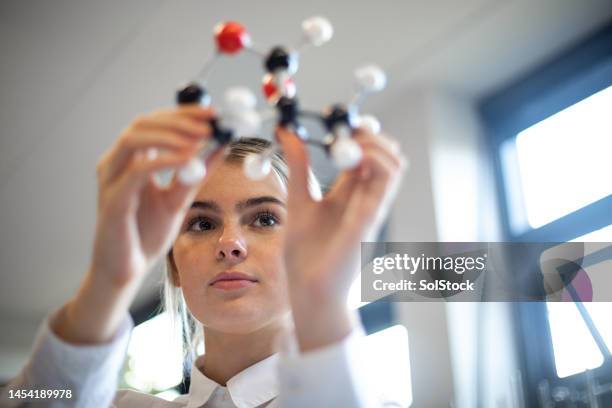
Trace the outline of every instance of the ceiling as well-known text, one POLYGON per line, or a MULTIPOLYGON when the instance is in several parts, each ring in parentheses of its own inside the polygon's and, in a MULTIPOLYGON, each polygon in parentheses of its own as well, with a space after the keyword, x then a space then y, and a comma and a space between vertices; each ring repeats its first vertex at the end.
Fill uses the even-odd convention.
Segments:
MULTIPOLYGON (((353 69, 363 63, 376 62, 389 73, 389 94, 399 95, 411 87, 433 87, 453 90, 474 99, 495 90, 591 32, 612 18, 612 3, 608 0, 529 0, 331 1, 313 0, 306 2, 272 1, 80 1, 76 0, 36 1, 3 0, 0 4, 1 85, 0 204, 1 253, 0 319, 7 321, 19 319, 37 321, 73 294, 87 268, 94 231, 96 193, 95 162, 134 115, 173 103, 175 87, 196 74, 213 50, 211 31, 217 21, 229 19, 241 21, 248 27, 256 47, 264 50, 273 44, 297 44, 302 19, 314 15, 324 15, 333 22, 335 30, 334 40, 321 48, 308 48, 301 57, 301 67, 296 79, 303 105, 314 108, 350 97, 353 69)), ((211 91, 215 97, 231 84, 258 88, 262 73, 259 62, 251 54, 221 61, 212 78, 211 91)), ((374 96, 369 105, 374 110, 384 108, 385 94, 374 96)), ((140 298, 146 298, 155 289, 150 281, 140 298)), ((323 176, 331 174, 321 161, 323 176)))

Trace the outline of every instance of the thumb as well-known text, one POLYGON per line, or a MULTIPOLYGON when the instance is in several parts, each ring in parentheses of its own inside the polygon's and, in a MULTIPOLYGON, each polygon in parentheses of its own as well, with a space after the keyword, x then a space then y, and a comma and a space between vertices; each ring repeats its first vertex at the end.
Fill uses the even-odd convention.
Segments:
POLYGON ((304 143, 297 134, 285 128, 279 127, 276 131, 276 139, 280 142, 284 156, 288 164, 289 172, 288 201, 288 205, 309 202, 313 200, 308 187, 309 163, 308 151, 304 143))

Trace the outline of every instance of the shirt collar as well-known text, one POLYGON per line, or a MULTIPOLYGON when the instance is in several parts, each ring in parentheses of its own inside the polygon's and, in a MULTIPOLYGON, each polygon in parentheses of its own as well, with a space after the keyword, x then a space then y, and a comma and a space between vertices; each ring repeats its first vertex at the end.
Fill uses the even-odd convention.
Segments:
MULTIPOLYGON (((274 354, 269 357, 253 365, 248 367, 231 378, 227 383, 227 389, 234 404, 239 408, 254 408, 278 396, 278 391, 277 366, 279 355, 274 354)), ((191 378, 188 408, 200 407, 209 400, 217 387, 225 388, 204 375, 198 367, 202 360, 203 356, 200 356, 193 364, 191 370, 191 378)))

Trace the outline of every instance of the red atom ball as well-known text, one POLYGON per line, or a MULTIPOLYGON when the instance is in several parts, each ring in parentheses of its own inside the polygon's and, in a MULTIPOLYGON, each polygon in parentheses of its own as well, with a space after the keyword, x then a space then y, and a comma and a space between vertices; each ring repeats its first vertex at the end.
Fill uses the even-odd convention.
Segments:
POLYGON ((215 27, 214 34, 218 49, 221 53, 232 54, 237 53, 245 47, 249 45, 250 39, 245 27, 239 23, 231 21, 220 23, 215 27))
POLYGON ((268 100, 275 96, 277 92, 277 88, 273 81, 271 76, 270 75, 266 75, 263 80, 263 82, 262 89, 265 96, 268 100))
MULTIPOLYGON (((262 91, 268 101, 274 101, 280 97, 278 88, 274 80, 274 76, 270 74, 266 74, 263 79, 262 84, 262 91)), ((284 82, 286 96, 291 97, 295 96, 296 90, 295 84, 292 79, 293 78, 287 77, 284 82)))

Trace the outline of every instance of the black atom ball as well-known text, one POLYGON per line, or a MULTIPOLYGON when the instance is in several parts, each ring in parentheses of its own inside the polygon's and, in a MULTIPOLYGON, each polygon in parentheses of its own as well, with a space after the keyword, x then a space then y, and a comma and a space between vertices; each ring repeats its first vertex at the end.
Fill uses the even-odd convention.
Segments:
POLYGON ((354 128, 356 120, 355 115, 353 111, 341 105, 333 105, 329 111, 324 117, 324 122, 327 129, 330 133, 337 125, 345 125, 350 128, 354 128))
POLYGON ((266 58, 264 64, 265 68, 269 73, 273 73, 278 70, 285 70, 292 74, 297 70, 297 58, 294 54, 289 52, 284 48, 279 46, 272 49, 266 58))
POLYGON ((299 109, 298 102, 296 98, 291 98, 284 96, 277 101, 276 107, 279 114, 279 124, 282 126, 292 125, 296 125, 299 113, 299 109))
POLYGON ((195 83, 190 83, 182 89, 177 92, 177 102, 179 105, 190 104, 198 104, 207 105, 209 102, 209 95, 206 90, 195 83))

